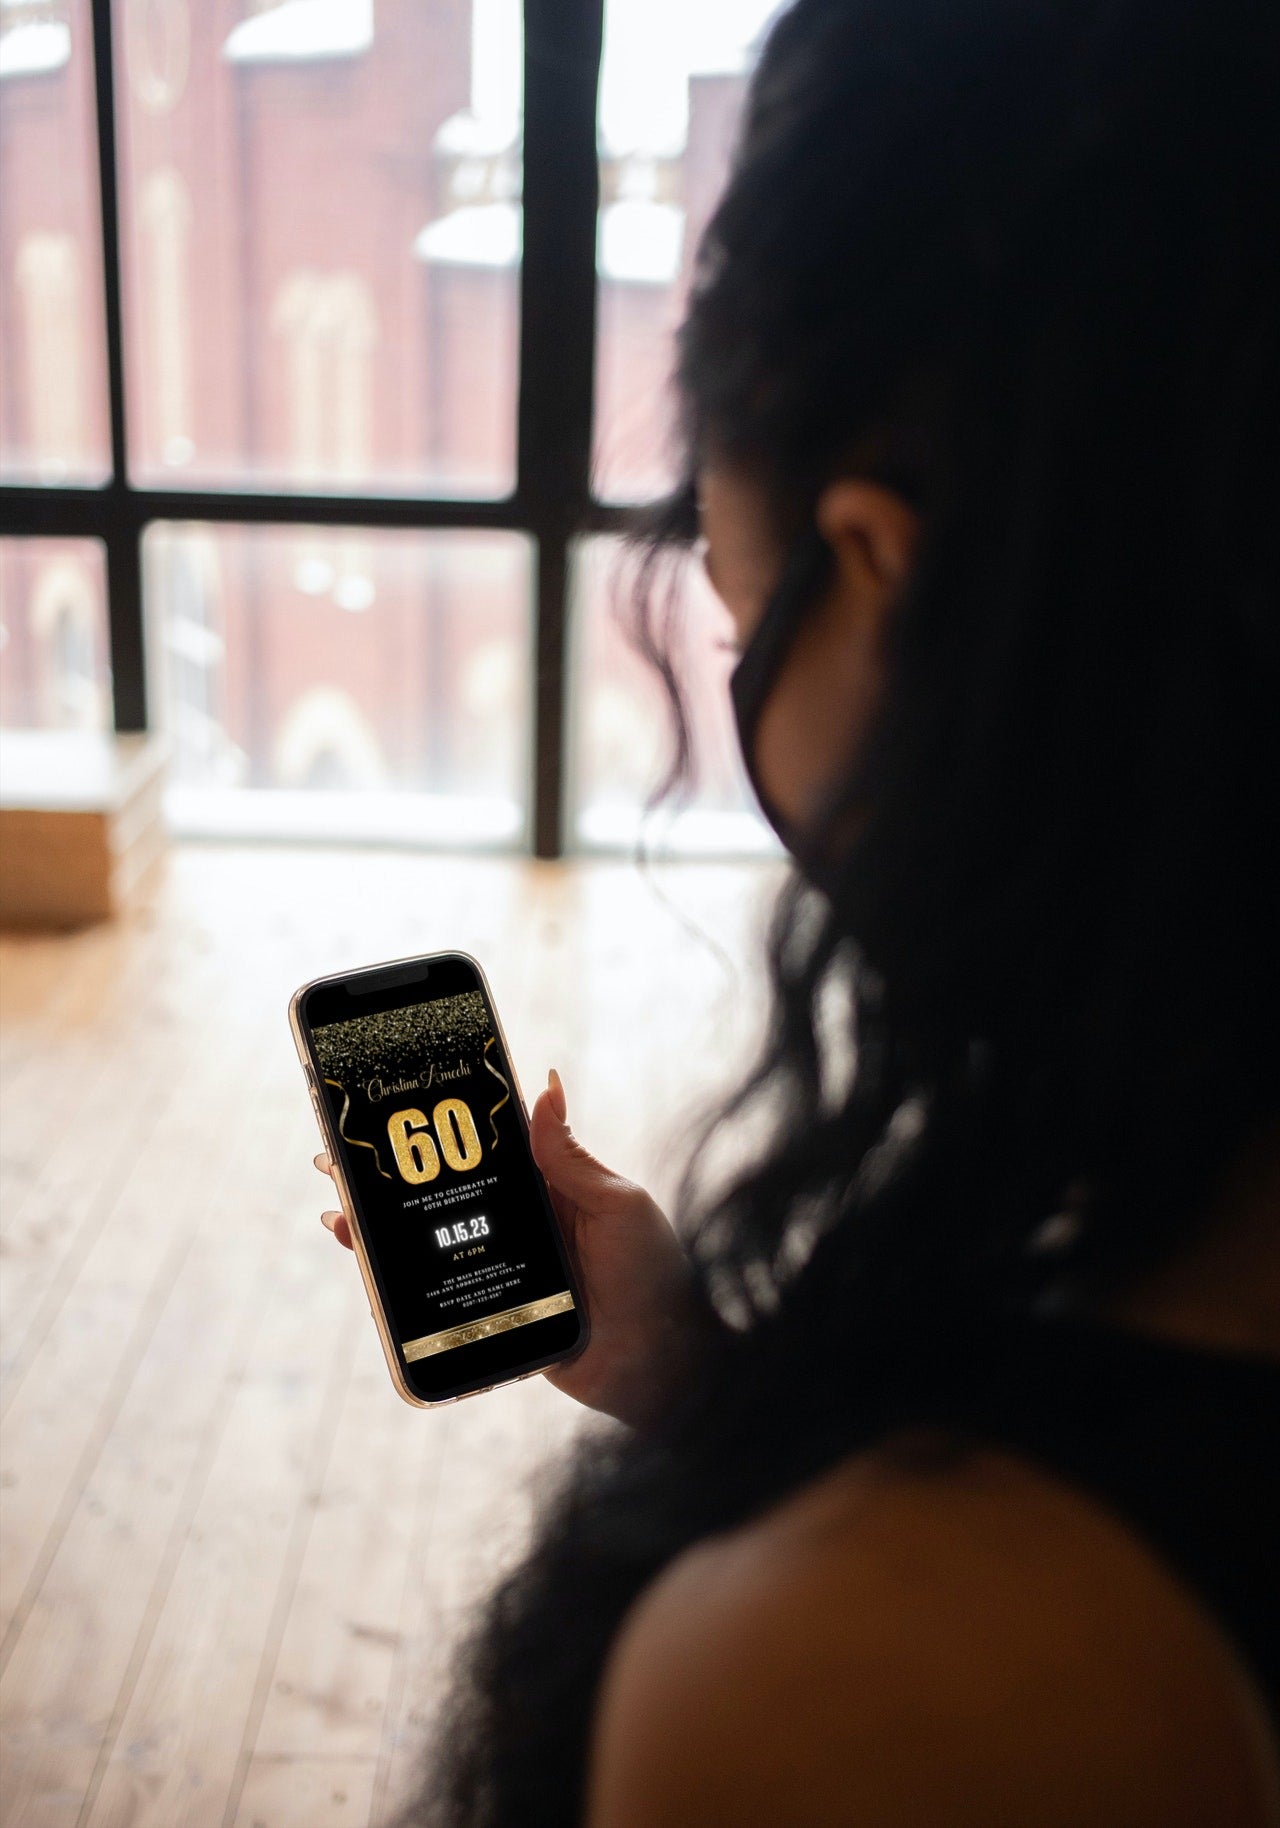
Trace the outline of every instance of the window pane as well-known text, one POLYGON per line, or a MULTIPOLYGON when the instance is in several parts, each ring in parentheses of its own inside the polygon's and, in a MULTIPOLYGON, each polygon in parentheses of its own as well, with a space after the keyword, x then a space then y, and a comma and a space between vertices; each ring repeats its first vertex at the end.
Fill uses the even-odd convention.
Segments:
POLYGON ((112 723, 111 684, 105 605, 105 552, 96 540, 0 539, 0 726, 7 729, 107 731, 112 723))
POLYGON ((149 483, 505 495, 514 477, 518 289, 522 32, 519 0, 262 0, 213 7, 184 0, 137 0, 118 6, 131 465, 149 483))
POLYGON ((634 651, 623 630, 637 563, 616 538, 604 536, 581 541, 577 550, 574 579, 571 718, 571 830, 576 843, 587 848, 633 848, 640 836, 649 850, 700 854, 727 852, 778 854, 781 849, 758 811, 743 769, 726 686, 734 655, 719 644, 733 636, 732 623, 694 561, 680 556, 671 562, 678 611, 670 651, 692 726, 694 779, 693 792, 680 802, 644 813, 645 802, 662 777, 673 746, 667 696, 653 668, 634 651))
POLYGON ((88 0, 0 0, 0 348, 0 474, 6 482, 99 484, 110 470, 110 449, 106 396, 92 35, 88 0))
POLYGON ((778 0, 606 0, 598 127, 602 187, 597 249, 599 327, 596 372, 595 492, 605 500, 644 500, 662 492, 673 480, 669 436, 671 347, 698 239, 724 184, 753 50, 778 0))
POLYGON ((177 829, 432 843, 518 844, 526 831, 531 658, 529 542, 517 534, 457 532, 414 533, 156 524, 144 536, 144 565, 154 717, 174 742, 168 811, 177 829))

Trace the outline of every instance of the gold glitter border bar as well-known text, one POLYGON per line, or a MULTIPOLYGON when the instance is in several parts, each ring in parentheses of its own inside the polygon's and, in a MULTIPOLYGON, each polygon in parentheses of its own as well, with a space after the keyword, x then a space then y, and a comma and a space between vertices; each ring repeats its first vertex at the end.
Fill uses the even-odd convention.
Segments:
POLYGON ((575 1304, 572 1292, 566 1291, 462 1325, 403 1343, 402 1349, 406 1362, 413 1362, 460 1345, 488 1338, 573 1308, 575 1304))

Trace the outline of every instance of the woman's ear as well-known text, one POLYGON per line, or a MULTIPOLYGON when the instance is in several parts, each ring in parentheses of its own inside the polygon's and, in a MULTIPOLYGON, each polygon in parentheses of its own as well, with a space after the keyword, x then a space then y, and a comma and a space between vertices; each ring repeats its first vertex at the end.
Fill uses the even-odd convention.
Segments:
POLYGON ((920 531, 919 514, 898 493, 876 482, 859 478, 840 478, 826 485, 815 506, 815 525, 834 552, 839 589, 836 593, 860 614, 878 620, 889 610, 906 583, 913 564, 920 531))

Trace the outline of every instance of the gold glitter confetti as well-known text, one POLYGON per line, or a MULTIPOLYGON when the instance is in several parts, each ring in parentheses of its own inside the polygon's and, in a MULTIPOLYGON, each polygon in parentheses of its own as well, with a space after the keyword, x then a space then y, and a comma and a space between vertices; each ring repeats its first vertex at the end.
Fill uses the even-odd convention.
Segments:
POLYGON ((481 993, 474 991, 317 1026, 313 1031, 316 1052, 324 1073, 346 1084, 379 1075, 390 1077, 415 1074, 427 1065, 454 1065, 463 1053, 482 1052, 494 1029, 481 993))

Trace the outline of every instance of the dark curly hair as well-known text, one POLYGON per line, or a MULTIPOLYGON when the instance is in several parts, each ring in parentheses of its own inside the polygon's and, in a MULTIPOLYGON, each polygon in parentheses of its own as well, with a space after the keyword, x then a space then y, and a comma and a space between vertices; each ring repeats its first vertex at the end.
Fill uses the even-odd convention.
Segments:
MULTIPOLYGON (((962 1383, 987 1317, 1094 1301, 1162 1262, 1201 1222, 1226 1167, 1280 1110, 1280 903, 1265 861, 1280 834, 1280 620, 1277 613, 1277 73, 1280 13, 1256 0, 796 0, 764 44, 728 186, 703 239, 677 353, 685 481, 647 526, 653 555, 637 638, 660 661, 671 648, 660 556, 691 536, 692 480, 710 453, 762 482, 784 542, 811 526, 817 493, 834 474, 867 473, 907 495, 922 515, 920 556, 894 628, 887 701, 849 790, 870 814, 837 880, 820 891, 797 873, 781 893, 771 932, 772 1014, 765 1053, 721 1120, 755 1114, 770 1138, 758 1161, 709 1201, 688 1182, 678 1215, 706 1295, 730 1320, 701 1380, 648 1432, 598 1428, 580 1443, 545 1506, 530 1555, 495 1591, 463 1657, 412 1822, 539 1828, 578 1822, 593 1698, 606 1649, 627 1606, 671 1557, 710 1532, 732 1527, 962 1383)), ((679 758, 689 747, 677 680, 675 698, 679 758)))

